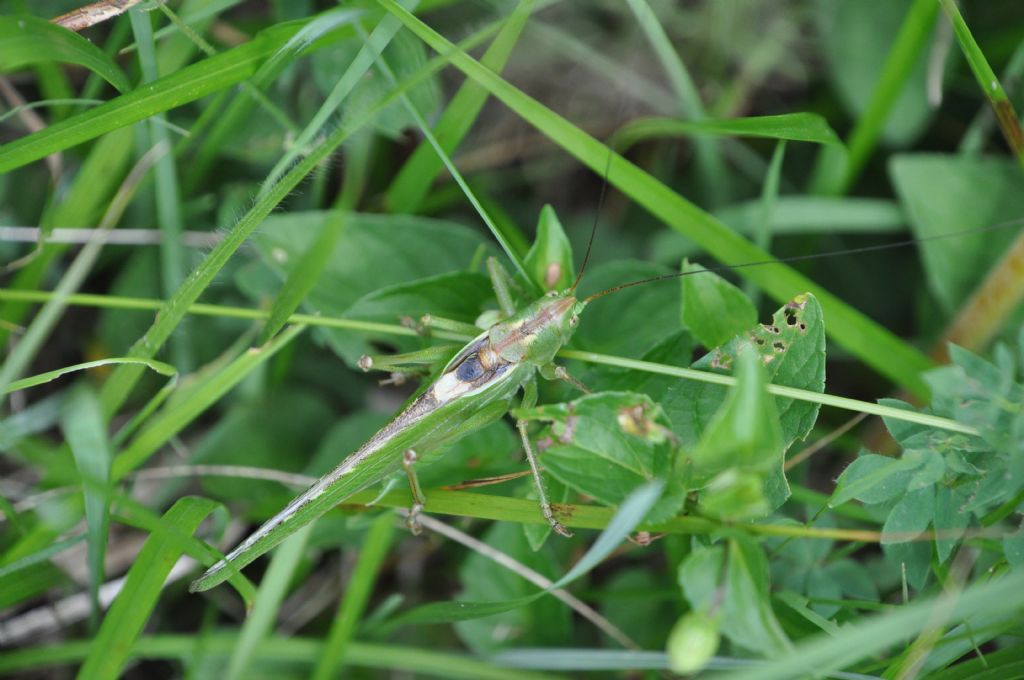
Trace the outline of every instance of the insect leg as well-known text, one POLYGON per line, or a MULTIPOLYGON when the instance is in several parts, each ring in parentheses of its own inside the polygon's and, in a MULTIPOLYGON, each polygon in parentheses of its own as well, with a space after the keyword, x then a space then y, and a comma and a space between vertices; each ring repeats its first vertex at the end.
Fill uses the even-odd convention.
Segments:
POLYGON ((549 380, 561 380, 566 382, 585 394, 591 394, 592 392, 586 385, 569 373, 567 369, 563 366, 551 363, 545 366, 542 366, 540 370, 542 377, 549 380))
POLYGON ((410 373, 425 372, 422 367, 442 361, 447 361, 459 348, 454 345, 439 345, 408 353, 387 355, 363 355, 359 360, 358 365, 363 371, 378 370, 396 373, 410 373))
POLYGON ((421 532, 421 527, 418 519, 423 510, 426 500, 414 469, 414 466, 418 459, 418 454, 412 449, 407 449, 403 454, 403 466, 406 472, 409 482, 411 493, 413 498, 413 502, 406 520, 408 528, 413 535, 419 535, 421 532))
MULTIPOLYGON (((527 431, 527 421, 517 419, 516 426, 520 434, 526 457, 531 469, 537 491, 539 504, 542 514, 554 531, 559 534, 566 537, 572 536, 572 532, 559 522, 555 516, 547 497, 537 457, 527 431)), ((536 383, 531 380, 523 385, 524 394, 522 401, 522 408, 530 408, 536 403, 537 393, 536 383)))
POLYGON ((452 320, 427 314, 420 318, 418 329, 425 334, 434 329, 474 336, 480 332, 480 328, 472 324, 452 320))

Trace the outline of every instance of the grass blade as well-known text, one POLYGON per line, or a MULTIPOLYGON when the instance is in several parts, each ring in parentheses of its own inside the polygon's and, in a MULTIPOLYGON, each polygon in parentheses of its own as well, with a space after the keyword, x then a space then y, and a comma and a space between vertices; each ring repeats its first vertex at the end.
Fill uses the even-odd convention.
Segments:
MULTIPOLYGON (((55 226, 74 224, 92 227, 100 219, 105 206, 114 194, 129 168, 132 153, 131 130, 124 129, 100 138, 94 146, 60 202, 55 203, 40 219, 41 229, 45 239, 55 226)), ((15 275, 11 287, 17 289, 34 289, 39 287, 47 274, 49 267, 69 246, 61 244, 45 243, 33 259, 15 275)), ((28 312, 29 305, 19 302, 9 302, 0 309, 0 318, 15 324, 20 323, 28 312)), ((6 346, 10 331, 6 325, 0 325, 0 344, 6 346)), ((5 154, 0 151, 0 164, 5 154)))
POLYGON ((94 109, 76 115, 0 147, 0 174, 120 128, 145 119, 155 114, 175 108, 231 86, 253 75, 261 63, 281 47, 300 27, 292 24, 269 29, 243 45, 184 68, 145 87, 135 89, 94 109))
MULTIPOLYGON (((406 646, 354 642, 349 655, 352 665, 365 668, 396 671, 441 678, 475 680, 557 680, 565 676, 497 667, 471 657, 406 646)), ((74 663, 88 654, 92 641, 84 640, 56 645, 42 645, 26 649, 0 653, 0 673, 51 667, 60 664, 74 663)), ((287 663, 314 664, 323 652, 323 643, 316 639, 271 637, 253 652, 257 660, 269 663, 287 663)), ((129 652, 131 659, 191 659, 197 641, 192 635, 160 635, 140 638, 129 652)), ((236 645, 237 635, 218 633, 206 637, 204 651, 212 658, 225 658, 236 645)))
POLYGON ((1007 615, 1020 610, 1019 593, 1024 584, 1024 571, 1014 571, 986 583, 970 587, 959 593, 951 593, 920 600, 886 614, 848 625, 841 636, 820 635, 776 659, 751 669, 722 676, 728 680, 767 680, 787 678, 841 669, 855 662, 897 645, 929 624, 932 617, 946 617, 947 625, 966 620, 975 615, 1001 612, 1007 615))
MULTIPOLYGON (((424 141, 419 144, 415 151, 395 177, 386 193, 386 199, 392 211, 402 213, 411 213, 416 211, 422 203, 443 163, 435 151, 424 141)), ((468 79, 459 89, 433 128, 433 133, 442 149, 449 154, 454 153, 476 120, 488 96, 487 89, 468 79)), ((534 8, 534 1, 521 1, 505 21, 501 31, 481 59, 481 64, 497 73, 501 73, 534 8)))
POLYGON ((115 480, 120 480, 129 472, 141 465, 167 441, 234 387, 253 370, 267 360, 304 330, 305 326, 297 325, 284 332, 265 345, 249 349, 206 381, 190 390, 188 399, 178 400, 152 418, 146 428, 142 430, 116 458, 113 467, 115 480))
POLYGON ((173 377, 177 375, 177 369, 169 364, 151 359, 140 359, 125 357, 110 358, 90 361, 72 365, 32 376, 12 382, 3 390, 4 394, 48 383, 70 373, 85 370, 111 365, 125 363, 140 364, 164 376, 173 377))
MULTIPOLYGON (((129 356, 151 358, 159 350, 190 308, 234 253, 283 199, 311 172, 355 132, 371 121, 374 117, 408 90, 433 75, 448 59, 445 55, 431 61, 404 80, 402 84, 354 119, 334 131, 328 138, 301 161, 265 194, 258 198, 249 210, 206 257, 173 296, 162 306, 149 330, 129 349, 129 356)), ((133 366, 119 366, 104 385, 101 397, 105 413, 112 414, 118 410, 139 378, 141 369, 133 366)), ((492 26, 478 32, 464 41, 462 46, 468 48, 487 38, 496 28, 492 26)))
MULTIPOLYGON (((386 14, 376 27, 316 113, 291 146, 274 165, 261 187, 261 193, 265 193, 284 173, 287 168, 312 144, 344 101, 371 67, 375 58, 385 49, 401 26, 399 22, 386 14)), ((346 13, 341 17, 346 21, 355 20, 358 15, 349 10, 334 10, 346 13)), ((417 2, 409 2, 410 8, 414 8, 417 2)))
MULTIPOLYGON (((163 295, 169 295, 181 285, 186 272, 181 236, 184 229, 176 165, 173 154, 166 154, 157 161, 154 168, 156 221, 162 236, 160 247, 160 275, 163 295)), ((141 11, 138 6, 128 11, 138 50, 139 62, 143 77, 140 88, 159 79, 159 74, 150 13, 141 11)), ((171 148, 171 143, 165 115, 161 113, 153 116, 147 121, 150 145, 171 148)), ((191 369, 192 362, 187 333, 178 333, 172 343, 172 354, 175 363, 183 372, 191 369)))
MULTIPOLYGON (((451 57, 452 63, 546 135, 597 173, 603 173, 608 167, 608 181, 669 226, 700 244, 719 261, 729 264, 769 260, 770 256, 696 206, 565 119, 514 87, 461 51, 455 51, 451 57)), ((812 292, 822 305, 833 339, 867 364, 917 395, 928 395, 928 388, 919 375, 933 365, 927 357, 793 269, 782 264, 770 267, 741 269, 737 272, 755 283, 777 300, 783 303, 804 292, 812 292)), ((401 17, 403 23, 435 50, 448 54, 457 48, 417 18, 401 9, 393 0, 377 0, 389 11, 401 17)))
POLYGON ((128 80, 114 61, 89 41, 73 32, 36 17, 25 15, 0 17, 0 59, 4 72, 14 71, 26 66, 55 62, 70 63, 82 66, 97 74, 121 92, 132 89, 128 80))
MULTIPOLYGON (((158 600, 163 584, 182 551, 166 538, 150 535, 129 571, 123 588, 104 619, 101 627, 77 676, 79 680, 116 678, 129 656, 131 648, 149 617, 158 600)), ((203 520, 217 505, 211 501, 195 497, 185 497, 176 502, 164 516, 164 520, 191 535, 203 520)))
POLYGON ((89 589, 91 602, 90 625, 94 628, 99 624, 100 606, 99 595, 100 587, 105 580, 104 562, 108 535, 109 519, 108 489, 110 480, 111 454, 106 425, 95 393, 84 383, 71 391, 63 409, 60 427, 71 450, 82 482, 88 545, 89 589))
MULTIPOLYGON (((627 0, 629 5, 666 73, 679 102, 679 106, 684 116, 692 121, 699 121, 705 117, 705 109, 698 90, 682 60, 676 52, 662 26, 646 0, 627 0)), ((695 143, 698 167, 701 179, 712 206, 717 206, 728 202, 728 174, 716 141, 699 137, 695 143)))
POLYGON ((823 117, 815 113, 800 112, 787 114, 729 119, 709 119, 690 121, 662 118, 645 118, 632 121, 618 130, 608 145, 621 150, 648 139, 672 136, 712 135, 765 138, 842 146, 842 142, 823 117))
POLYGON ((237 643, 232 653, 226 674, 227 680, 238 680, 245 677, 253 660, 254 652, 271 630, 276 620, 278 611, 290 584, 296 567, 303 553, 303 549, 315 523, 309 523, 291 536, 279 546, 273 557, 259 590, 253 610, 241 628, 237 643))
POLYGON ((1020 163, 1024 166, 1024 133, 1021 128, 1020 120, 998 78, 992 69, 963 18, 954 0, 939 0, 942 8, 953 27, 954 31, 963 53, 982 91, 989 102, 1011 151, 1020 163))
MULTIPOLYGON (((0 394, 4 393, 7 386, 24 371, 58 322, 66 306, 66 298, 80 287, 99 256, 103 246, 102 241, 94 240, 85 245, 68 268, 58 284, 53 298, 48 301, 39 312, 0 368, 0 394)), ((107 230, 113 227, 121 217, 142 178, 165 148, 153 148, 143 156, 129 174, 115 196, 97 229, 107 230)))
MULTIPOLYGON (((401 96, 403 104, 427 140, 468 200, 525 281, 532 281, 517 249, 513 246, 514 238, 507 235, 502 227, 491 217, 468 184, 454 162, 445 151, 431 131, 429 126, 410 98, 404 92, 401 96)), ((397 87, 397 79, 382 55, 378 55, 377 60, 380 70, 388 79, 393 87, 397 87)))
POLYGON ((330 680, 337 677, 345 662, 353 637, 373 590, 374 584, 382 564, 387 555, 394 532, 395 519, 393 514, 385 512, 375 520, 367 533, 356 565, 349 579, 344 595, 325 641, 324 652, 320 657, 312 676, 312 680, 330 680))
POLYGON ((812 176, 811 186, 815 193, 834 195, 845 193, 856 181, 880 139, 885 123, 919 55, 931 37, 940 5, 934 0, 914 0, 892 47, 869 104, 851 132, 847 143, 849 152, 845 161, 837 149, 827 148, 820 154, 812 176))

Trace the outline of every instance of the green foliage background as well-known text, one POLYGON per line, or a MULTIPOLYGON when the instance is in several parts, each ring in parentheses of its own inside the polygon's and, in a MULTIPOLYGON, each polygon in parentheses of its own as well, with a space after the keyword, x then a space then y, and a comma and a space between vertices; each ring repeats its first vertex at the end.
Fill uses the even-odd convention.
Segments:
POLYGON ((1014 677, 1023 662, 1020 589, 1024 578, 1024 357, 1017 234, 1024 211, 1019 81, 1024 68, 1024 17, 1015 3, 941 0, 743 0, 738 2, 369 0, 349 3, 151 0, 78 35, 51 22, 75 2, 0 3, 0 136, 1 384, 0 669, 4 674, 58 673, 83 677, 375 677, 403 671, 416 676, 522 678, 669 672, 763 678, 846 671, 872 677, 1014 677), (622 289, 591 303, 561 361, 596 394, 541 380, 540 405, 512 412, 529 423, 571 540, 547 536, 510 417, 462 438, 420 471, 428 498, 425 536, 412 537, 392 509, 410 506, 405 486, 390 479, 302 529, 225 588, 189 595, 186 582, 385 424, 424 377, 497 308, 486 265, 492 256, 515 276, 519 304, 573 281, 598 223, 580 294, 682 271, 685 277, 622 289), (410 381, 360 370, 363 354, 389 370, 407 367, 392 354, 431 350, 410 381), (470 490, 439 488, 491 476, 505 481, 470 490), (874 249, 914 238, 912 247, 874 249))

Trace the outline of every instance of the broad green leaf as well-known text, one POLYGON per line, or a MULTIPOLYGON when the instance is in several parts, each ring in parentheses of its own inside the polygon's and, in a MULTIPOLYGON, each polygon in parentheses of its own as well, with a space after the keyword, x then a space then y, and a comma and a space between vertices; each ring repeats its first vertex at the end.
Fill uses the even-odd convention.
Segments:
MULTIPOLYGON (((289 165, 307 148, 313 143, 317 135, 323 133, 324 127, 372 66, 374 54, 389 43, 398 27, 398 23, 385 16, 376 26, 358 55, 353 55, 350 47, 355 45, 355 41, 341 43, 334 49, 316 52, 311 58, 313 79, 327 96, 316 113, 297 137, 292 148, 287 150, 278 158, 263 184, 264 190, 278 179, 289 165), (338 72, 344 70, 339 78, 338 72)), ((328 19, 329 23, 348 22, 357 19, 361 13, 359 9, 338 8, 320 16, 319 20, 328 19)), ((245 105, 244 101, 237 101, 232 105, 240 114, 245 105)))
POLYGON ((780 464, 780 471, 771 475, 771 487, 769 491, 769 473, 760 474, 736 468, 729 468, 716 475, 701 487, 698 505, 702 514, 728 521, 741 521, 762 517, 770 513, 773 508, 780 506, 791 494, 780 464), (781 483, 773 481, 781 478, 781 483))
POLYGON ((694 551, 681 564, 678 575, 680 585, 694 610, 708 612, 719 619, 722 633, 735 644, 749 650, 768 655, 774 655, 789 648, 790 644, 778 623, 770 604, 767 561, 760 545, 748 539, 731 539, 726 546, 705 547, 694 551))
POLYGON ((340 211, 333 211, 323 220, 314 238, 298 256, 272 306, 270 316, 260 334, 257 344, 263 344, 276 334, 287 322, 289 317, 296 311, 317 283, 343 232, 346 222, 346 215, 340 211))
POLYGON ((904 493, 915 471, 923 465, 928 454, 905 455, 901 458, 894 458, 868 453, 863 453, 845 469, 837 481, 835 490, 829 500, 830 507, 836 507, 853 499, 870 504, 883 502, 904 493))
POLYGON ((661 522, 677 514, 685 498, 686 489, 677 476, 678 472, 673 433, 661 409, 645 395, 620 392, 601 392, 587 395, 571 402, 514 410, 513 415, 518 419, 550 423, 537 438, 537 446, 545 471, 564 484, 607 505, 617 506, 643 483, 658 479, 666 482, 666 492, 647 518, 647 522, 661 522))
POLYGON ((792 648, 791 644, 779 625, 771 606, 767 559, 762 546, 748 537, 730 539, 728 546, 728 559, 726 577, 727 595, 723 604, 722 621, 722 631, 737 645, 768 655, 774 655, 792 648))
POLYGON ((65 403, 61 420, 62 430, 73 455, 81 480, 84 499, 88 541, 88 556, 91 605, 90 620, 94 627, 98 624, 100 612, 99 590, 105 579, 104 561, 106 553, 109 524, 109 500, 108 493, 112 455, 107 435, 107 426, 102 414, 96 395, 90 387, 81 384, 72 389, 65 403))
MULTIPOLYGON (((625 289, 592 301, 581 316, 580 324, 574 337, 574 345, 585 350, 625 357, 639 358, 681 330, 679 320, 679 287, 668 281, 625 289)), ((647 263, 619 260, 591 267, 584 274, 579 286, 579 295, 584 297, 621 284, 669 273, 669 269, 647 263)), ((604 389, 604 385, 591 385, 591 389, 604 389)), ((589 373, 578 377, 585 381, 589 380, 589 373)))
POLYGON ((1015 379, 1015 370, 1008 366, 999 366, 962 348, 951 344, 949 351, 952 364, 928 372, 925 377, 935 392, 932 404, 933 410, 976 428, 987 443, 997 451, 1024 455, 1021 436, 1024 432, 1024 416, 1021 409, 1024 404, 1024 385, 1015 379))
MULTIPOLYGON (((355 302, 340 315, 345 318, 390 324, 412 320, 417 324, 424 315, 473 325, 482 313, 495 308, 493 291, 486 276, 473 272, 455 272, 433 276, 383 287, 369 293, 355 302)), ((367 353, 377 353, 370 341, 385 342, 397 351, 412 351, 423 347, 423 338, 400 338, 368 334, 360 336, 350 331, 334 331, 328 333, 331 348, 348 360, 357 350, 367 353)))
POLYGON ((757 312, 754 306, 742 291, 714 272, 708 272, 703 266, 683 261, 682 273, 693 274, 681 277, 682 292, 681 297, 682 305, 681 316, 683 323, 700 343, 708 348, 717 347, 755 324, 757 320, 757 312))
POLYGON ((935 514, 935 491, 933 487, 926 487, 912 491, 908 491, 891 510, 884 524, 881 542, 883 546, 894 543, 905 543, 913 540, 927 529, 935 514))
MULTIPOLYGON (((162 588, 171 569, 182 553, 179 546, 166 537, 151 534, 130 568, 122 589, 104 618, 99 632, 91 643, 90 651, 78 674, 80 680, 116 678, 130 655, 130 650, 156 606, 162 588)), ((187 534, 192 534, 203 520, 215 507, 214 502, 196 497, 183 497, 164 516, 164 520, 187 534)))
POLYGON ((131 88, 130 83, 116 63, 106 54, 86 39, 71 31, 39 18, 25 15, 0 17, 0 70, 6 74, 31 65, 55 62, 76 64, 87 68, 101 77, 123 93, 131 88))
POLYGON ((889 165, 890 175, 915 236, 924 239, 949 234, 959 234, 956 238, 927 239, 920 245, 929 286, 947 315, 952 314, 966 299, 992 266, 1006 251, 1016 234, 1014 229, 988 229, 995 225, 1019 218, 1024 212, 1024 193, 1020 192, 1021 167, 1010 160, 993 157, 928 154, 894 156, 889 165))
POLYGON ((811 142, 819 144, 842 146, 841 142, 824 117, 813 113, 800 112, 766 116, 726 119, 683 120, 659 118, 644 118, 632 121, 618 130, 609 145, 623 150, 646 139, 667 137, 708 135, 717 136, 756 137, 783 140, 811 142))
MULTIPOLYGON (((696 547, 681 563, 678 570, 677 579, 686 598, 694 610, 707 611, 718 610, 721 606, 719 595, 720 580, 724 573, 723 569, 726 556, 726 548, 722 545, 696 547)), ((729 596, 727 591, 724 596, 729 596)))
MULTIPOLYGON (((493 295, 485 277, 479 274, 452 274, 469 267, 473 254, 484 242, 478 234, 458 224, 414 216, 349 214, 345 230, 326 259, 323 273, 315 281, 306 300, 309 307, 326 315, 394 323, 407 315, 416 320, 425 313, 471 323, 481 311, 480 304, 493 295)), ((287 274, 293 272, 312 242, 313 236, 328 217, 328 213, 311 212, 269 217, 255 243, 266 264, 287 274)), ((351 331, 321 330, 333 348, 354 367, 362 354, 373 352, 365 337, 351 331)), ((243 288, 252 296, 266 294, 260 281, 242 282, 243 288)), ((416 347, 399 343, 397 349, 407 352, 416 347)), ((397 338, 388 338, 386 342, 395 343, 397 338)))
POLYGON ((695 610, 683 615, 671 630, 667 644, 670 669, 675 673, 686 675, 698 672, 705 667, 717 651, 720 641, 719 626, 716 618, 704 612, 695 610))
POLYGON ((1024 571, 1024 526, 1011 534, 1006 535, 1003 539, 1003 549, 1008 562, 1016 569, 1020 571, 1024 571))
MULTIPOLYGON (((970 522, 972 513, 964 511, 964 507, 970 500, 970 492, 962 487, 951 488, 943 484, 935 486, 935 509, 933 523, 936 533, 935 543, 938 558, 940 562, 944 562, 948 558, 959 541, 970 522)), ((1004 549, 1006 549, 1006 543, 1004 538, 1004 549)), ((1009 550, 1006 557, 1010 559, 1009 550)))
POLYGON ((554 210, 550 205, 545 205, 541 211, 534 241, 524 259, 524 263, 533 283, 542 291, 561 291, 570 287, 574 280, 573 254, 570 243, 554 210))
POLYGON ((641 559, 630 565, 624 565, 607 579, 601 579, 599 592, 595 594, 595 599, 600 605, 600 611, 611 623, 645 649, 655 649, 665 644, 665 632, 670 630, 680 611, 678 601, 665 598, 666 574, 661 570, 651 570, 645 560, 641 559))
MULTIPOLYGON (((405 31, 399 31, 380 55, 394 71, 394 77, 401 81, 414 74, 425 66, 428 59, 423 43, 405 31)), ((357 116, 393 90, 393 84, 375 69, 369 72, 369 77, 362 79, 352 93, 347 109, 347 116, 357 116)), ((400 101, 374 115, 374 127, 381 134, 394 139, 399 138, 404 130, 416 126, 415 121, 400 101)), ((406 95, 422 115, 433 118, 440 105, 440 90, 436 79, 432 78, 414 88, 406 95)))

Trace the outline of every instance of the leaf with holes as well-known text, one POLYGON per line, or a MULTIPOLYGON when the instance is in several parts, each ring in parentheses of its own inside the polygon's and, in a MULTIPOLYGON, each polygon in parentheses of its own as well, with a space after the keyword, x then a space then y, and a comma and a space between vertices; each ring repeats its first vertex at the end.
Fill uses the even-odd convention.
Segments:
MULTIPOLYGON (((798 297, 775 312, 771 324, 762 324, 734 337, 693 364, 693 368, 723 373, 731 372, 741 349, 750 345, 760 357, 769 382, 823 393, 825 374, 825 338, 821 307, 813 296, 806 294, 798 297)), ((650 380, 644 390, 663 406, 684 446, 694 447, 728 394, 728 388, 713 384, 655 378, 650 380)), ((817 404, 775 397, 775 403, 782 429, 784 448, 788 448, 796 439, 805 437, 813 427, 819 408, 817 404)))

